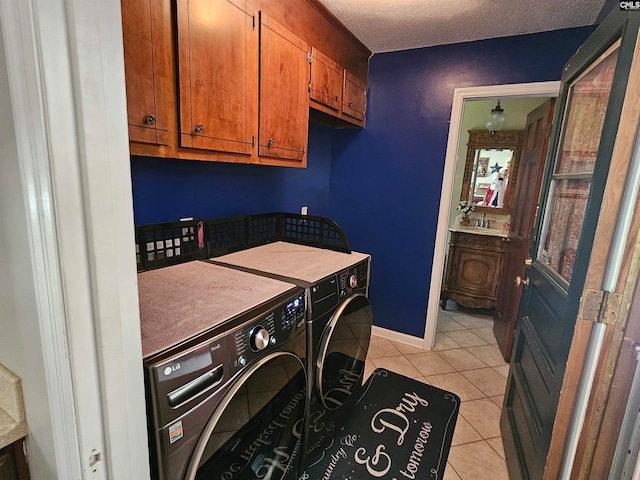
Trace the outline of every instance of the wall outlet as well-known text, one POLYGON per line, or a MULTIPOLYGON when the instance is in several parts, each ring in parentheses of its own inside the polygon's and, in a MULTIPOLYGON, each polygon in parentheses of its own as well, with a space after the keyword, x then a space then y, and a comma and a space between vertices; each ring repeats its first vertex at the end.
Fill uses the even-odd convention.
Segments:
POLYGON ((301 214, 303 215, 307 215, 308 211, 308 207, 304 206, 302 206, 301 209, 301 214))

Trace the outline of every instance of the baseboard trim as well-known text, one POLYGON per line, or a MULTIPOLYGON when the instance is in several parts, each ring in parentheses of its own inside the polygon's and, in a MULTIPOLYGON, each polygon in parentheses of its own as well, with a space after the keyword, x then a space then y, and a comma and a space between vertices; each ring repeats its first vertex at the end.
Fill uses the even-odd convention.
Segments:
POLYGON ((402 343, 419 348, 425 349, 425 342, 424 338, 418 337, 387 329, 373 325, 372 328, 372 334, 386 339, 402 343))

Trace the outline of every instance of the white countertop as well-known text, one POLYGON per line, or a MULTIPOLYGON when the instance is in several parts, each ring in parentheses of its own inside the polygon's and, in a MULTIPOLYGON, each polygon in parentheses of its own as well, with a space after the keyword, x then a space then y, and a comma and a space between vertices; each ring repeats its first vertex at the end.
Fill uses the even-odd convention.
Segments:
POLYGON ((495 236, 504 238, 508 238, 508 233, 502 230, 476 227, 470 226, 463 226, 457 225, 449 228, 449 231, 467 233, 480 235, 491 236, 495 236))
POLYGON ((18 377, 5 367, 0 364, 0 449, 5 447, 26 436, 28 431, 25 415, 21 383, 20 378, 18 377))

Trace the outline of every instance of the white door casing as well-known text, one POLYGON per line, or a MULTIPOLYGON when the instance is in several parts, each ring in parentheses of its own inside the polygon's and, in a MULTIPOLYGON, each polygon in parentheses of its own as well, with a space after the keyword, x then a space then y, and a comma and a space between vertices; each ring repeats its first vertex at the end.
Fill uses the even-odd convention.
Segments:
MULTIPOLYGON (((50 433, 53 437, 55 465, 33 465, 32 479, 44 478, 45 467, 55 470, 55 478, 144 479, 149 477, 140 334, 136 284, 132 202, 128 144, 120 4, 119 0, 4 0, 0 5, 6 60, 23 196, 15 199, 15 206, 25 208, 38 316, 33 321, 42 342, 22 347, 41 350, 49 400, 50 433)), ((26 446, 38 447, 39 431, 30 431, 26 446)))
POLYGON ((430 350, 434 345, 441 287, 446 255, 450 212, 458 153, 458 147, 464 109, 464 101, 469 100, 514 97, 542 97, 557 96, 560 88, 560 81, 530 83, 459 88, 454 90, 452 109, 441 192, 440 204, 430 284, 423 348, 430 350))

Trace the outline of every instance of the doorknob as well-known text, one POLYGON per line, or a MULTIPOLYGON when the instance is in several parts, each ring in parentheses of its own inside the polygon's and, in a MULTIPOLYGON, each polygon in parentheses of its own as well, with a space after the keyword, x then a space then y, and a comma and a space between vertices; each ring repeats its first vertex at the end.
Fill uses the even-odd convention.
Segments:
POLYGON ((533 260, 532 259, 531 257, 524 259, 524 263, 526 268, 530 268, 532 265, 533 260))
POLYGON ((521 287, 519 286, 524 285, 525 287, 529 285, 529 278, 525 277, 524 279, 521 277, 516 275, 515 282, 516 287, 521 287))

